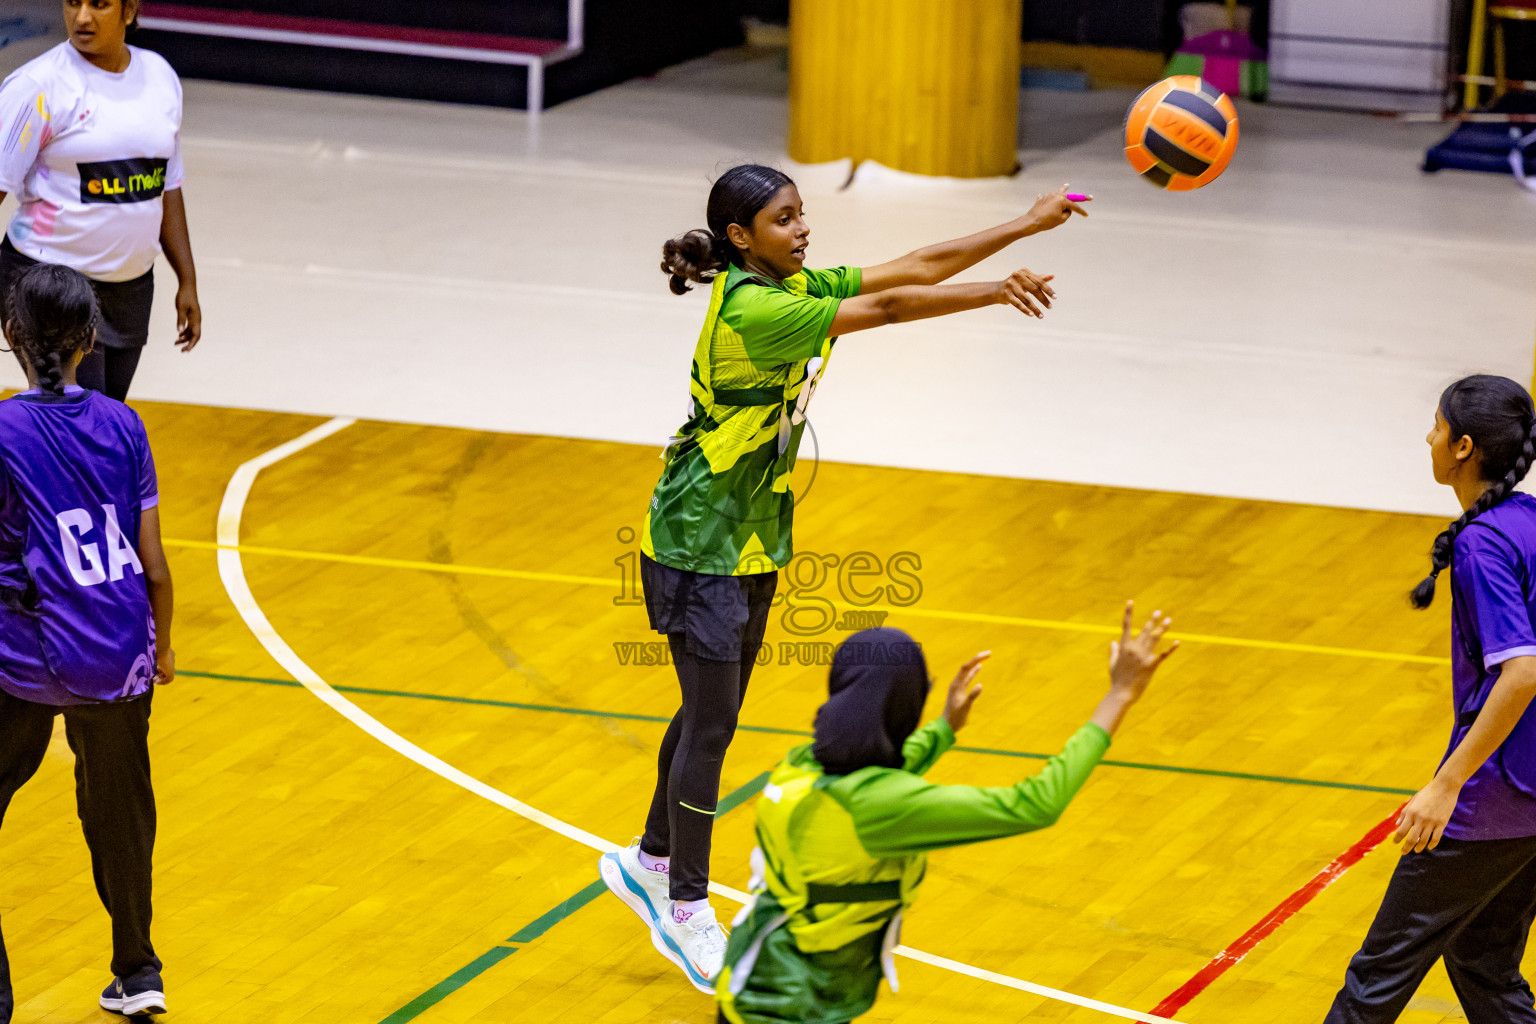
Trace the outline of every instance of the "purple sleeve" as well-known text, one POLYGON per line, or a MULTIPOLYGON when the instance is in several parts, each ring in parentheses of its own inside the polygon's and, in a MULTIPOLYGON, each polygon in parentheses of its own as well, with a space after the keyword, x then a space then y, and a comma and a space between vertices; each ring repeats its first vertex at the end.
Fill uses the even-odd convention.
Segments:
POLYGON ((1508 540, 1494 530, 1473 525, 1458 538, 1455 551, 1455 582, 1474 621, 1462 624, 1465 631, 1476 633, 1483 656, 1484 667, 1489 669, 1513 658, 1536 655, 1536 632, 1531 623, 1531 611, 1523 583, 1524 574, 1521 559, 1508 540))
POLYGON ((137 444, 140 467, 139 480, 139 490, 140 510, 146 510, 159 504, 158 481, 152 453, 146 431, 141 420, 135 415, 134 420, 137 430, 137 444))

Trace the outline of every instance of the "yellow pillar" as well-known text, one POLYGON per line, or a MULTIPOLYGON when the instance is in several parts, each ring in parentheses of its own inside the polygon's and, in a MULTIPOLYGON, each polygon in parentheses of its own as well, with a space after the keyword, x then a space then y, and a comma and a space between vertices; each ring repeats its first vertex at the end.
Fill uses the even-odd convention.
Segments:
MULTIPOLYGON (((1468 50, 1467 73, 1469 77, 1482 76, 1486 38, 1487 0, 1474 0, 1468 50)), ((1475 82, 1467 81, 1464 88, 1464 109, 1469 112, 1475 110, 1479 104, 1479 87, 1475 82)))
POLYGON ((841 159, 872 160, 903 171, 932 175, 976 177, 1010 174, 1015 168, 1022 0, 792 0, 790 23, 790 105, 789 156, 800 163, 816 163, 841 159))

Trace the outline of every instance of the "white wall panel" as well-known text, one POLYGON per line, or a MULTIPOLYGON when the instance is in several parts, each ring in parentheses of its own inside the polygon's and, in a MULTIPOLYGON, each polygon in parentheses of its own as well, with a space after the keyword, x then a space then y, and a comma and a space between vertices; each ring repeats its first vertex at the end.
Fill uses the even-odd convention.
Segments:
POLYGON ((1276 0, 1272 11, 1271 74, 1277 83, 1340 86, 1433 93, 1444 89, 1449 13, 1447 0, 1276 0))

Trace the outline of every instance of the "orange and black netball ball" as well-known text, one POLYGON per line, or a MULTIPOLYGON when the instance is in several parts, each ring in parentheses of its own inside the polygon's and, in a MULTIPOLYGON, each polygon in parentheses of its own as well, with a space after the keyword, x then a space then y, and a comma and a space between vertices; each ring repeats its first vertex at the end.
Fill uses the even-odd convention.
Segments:
POLYGON ((1224 172, 1237 146, 1239 131, 1236 108, 1228 96, 1197 76, 1185 75, 1169 77, 1143 91, 1131 105, 1125 123, 1125 152, 1127 160, 1142 178, 1167 191, 1191 191, 1210 183, 1224 172))

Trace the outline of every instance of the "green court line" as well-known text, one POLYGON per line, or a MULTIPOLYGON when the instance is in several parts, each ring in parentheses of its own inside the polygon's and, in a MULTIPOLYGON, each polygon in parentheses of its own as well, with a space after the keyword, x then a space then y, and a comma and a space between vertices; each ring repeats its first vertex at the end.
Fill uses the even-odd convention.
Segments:
MULTIPOLYGON (((1398 795, 1415 795, 1417 790, 1359 784, 1189 767, 1102 759, 1100 764, 1106 766, 1255 781, 1398 795)), ((975 753, 1043 760, 1047 760, 1054 755, 1038 753, 987 748, 965 747, 957 745, 952 750, 975 753)))
POLYGON ((607 890, 606 884, 600 878, 584 888, 578 893, 562 902, 538 918, 521 928, 506 940, 509 944, 527 944, 541 937, 554 926, 573 914, 607 890))
POLYGON ((517 951, 517 947, 497 946, 415 998, 385 1018, 381 1024, 402 1024, 415 1018, 469 982, 517 951))
MULTIPOLYGON (((420 699, 461 704, 496 707, 500 708, 666 724, 671 721, 671 717, 571 707, 386 689, 338 685, 333 685, 333 689, 343 693, 420 699)), ((302 688, 302 684, 293 680, 195 671, 178 669, 177 675, 280 686, 302 688)), ((738 731, 743 731, 801 737, 808 737, 810 732, 773 727, 738 724, 738 731)))
MULTIPOLYGON (((606 884, 600 878, 515 932, 507 940, 478 957, 383 1019, 379 1024, 406 1024, 514 953, 525 944, 531 943, 608 890, 606 884)), ((730 794, 719 803, 717 814, 726 814, 761 792, 770 776, 765 772, 730 794)), ((187 672, 183 674, 220 678, 211 674, 187 672)))
MULTIPOLYGON (((342 693, 408 698, 527 711, 667 724, 671 717, 570 707, 385 689, 336 685, 334 689, 342 693)), ((1173 765, 1104 759, 1101 763, 1106 766, 1139 770, 1384 794, 1412 796, 1418 791, 1411 789, 1173 765)), ((179 670, 178 675, 290 687, 302 687, 298 682, 271 678, 179 670)), ((976 754, 1047 761, 1055 755, 1046 753, 955 745, 953 751, 976 754)), ((746 724, 738 724, 738 731, 808 738, 813 734, 807 731, 746 724)))

